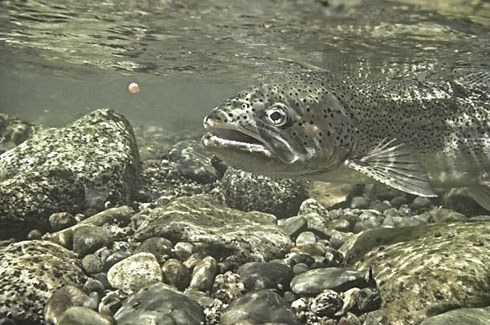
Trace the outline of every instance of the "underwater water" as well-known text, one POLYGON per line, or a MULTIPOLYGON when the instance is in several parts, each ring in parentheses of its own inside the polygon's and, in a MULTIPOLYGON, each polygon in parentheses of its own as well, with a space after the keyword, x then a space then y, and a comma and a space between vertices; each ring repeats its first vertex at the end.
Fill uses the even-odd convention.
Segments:
MULTIPOLYGON (((202 146, 203 118, 208 115, 234 122, 231 111, 210 113, 211 109, 257 81, 291 72, 328 70, 370 81, 446 81, 470 75, 468 93, 461 84, 454 89, 458 100, 468 95, 469 110, 488 97, 477 82, 488 84, 489 74, 473 74, 490 70, 490 0, 1 0, 0 5, 0 324, 28 325, 55 324, 203 324, 210 325, 261 324, 416 325, 453 324, 486 325, 490 316, 490 213, 461 191, 411 192, 400 186, 335 184, 266 177, 229 167, 202 146)), ((484 112, 444 121, 451 125, 468 121, 469 133, 484 154, 488 127, 484 112)), ((418 167, 393 139, 383 139, 369 154, 390 165, 399 152, 401 164, 418 167)), ((481 155, 474 159, 473 179, 488 173, 481 155)), ((234 143, 253 138, 222 128, 234 143)), ((438 103, 438 90, 420 95, 438 103)), ((393 116, 382 126, 397 131, 393 116)), ((490 191, 482 186, 480 199, 488 199, 490 191)), ((429 117, 420 123, 428 129, 434 122, 429 117)), ((426 142, 422 131, 412 138, 426 142)), ((397 88, 385 98, 397 98, 397 88)), ((260 168, 262 161, 247 158, 260 168)), ((313 114, 307 126, 315 124, 313 114)))
POLYGON ((136 125, 160 126, 170 130, 195 129, 200 127, 201 119, 210 109, 243 87, 266 75, 309 69, 324 68, 370 78, 437 78, 487 68, 490 37, 490 3, 482 0, 418 1, 414 0, 386 1, 317 1, 313 0, 285 1, 213 0, 201 1, 35 1, 0 1, 0 84, 1 112, 49 125, 62 125, 96 108, 109 107, 120 111, 136 125), (134 81, 139 83, 141 91, 133 96, 127 92, 127 85, 134 81))

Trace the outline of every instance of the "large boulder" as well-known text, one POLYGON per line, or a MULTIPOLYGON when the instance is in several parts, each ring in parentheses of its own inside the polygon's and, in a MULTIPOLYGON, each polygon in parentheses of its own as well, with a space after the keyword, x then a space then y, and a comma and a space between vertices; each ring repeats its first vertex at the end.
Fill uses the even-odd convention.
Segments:
POLYGON ((137 240, 142 241, 151 237, 164 237, 175 243, 180 242, 190 242, 204 254, 213 256, 218 260, 226 260, 231 262, 242 263, 254 261, 265 261, 281 257, 290 249, 292 244, 289 238, 276 224, 276 218, 272 215, 260 212, 245 212, 229 208, 214 202, 212 198, 204 195, 178 198, 167 205, 153 210, 137 231, 135 236, 137 240))
POLYGON ((382 298, 382 308, 386 312, 390 325, 414 324, 434 314, 435 309, 439 312, 456 307, 479 307, 488 305, 490 299, 490 222, 458 222, 409 227, 401 229, 382 228, 365 231, 344 244, 341 248, 349 265, 359 270, 372 269, 382 298))
POLYGON ((43 321, 43 310, 47 301, 56 290, 67 285, 82 286, 85 280, 80 263, 74 253, 56 244, 46 241, 35 240, 13 243, 0 249, 0 316, 10 313, 18 325, 24 324, 37 325, 43 321))
POLYGON ((0 238, 8 236, 21 236, 34 226, 43 228, 50 213, 63 211, 76 212, 89 207, 97 209, 103 208, 104 202, 109 201, 114 204, 124 204, 129 202, 139 191, 141 167, 135 139, 129 122, 121 115, 111 110, 101 109, 86 115, 64 128, 51 128, 38 131, 30 138, 0 156, 0 230, 0 238), (18 235, 15 228, 22 229, 22 234, 18 235), (13 191, 18 194, 13 196, 13 191))

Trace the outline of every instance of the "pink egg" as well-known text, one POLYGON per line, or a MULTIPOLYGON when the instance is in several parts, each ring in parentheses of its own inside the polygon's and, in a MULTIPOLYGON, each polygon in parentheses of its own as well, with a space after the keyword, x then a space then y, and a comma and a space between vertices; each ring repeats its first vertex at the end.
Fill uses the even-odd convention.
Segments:
POLYGON ((128 91, 132 94, 138 93, 140 90, 139 85, 137 83, 133 82, 128 85, 128 91))

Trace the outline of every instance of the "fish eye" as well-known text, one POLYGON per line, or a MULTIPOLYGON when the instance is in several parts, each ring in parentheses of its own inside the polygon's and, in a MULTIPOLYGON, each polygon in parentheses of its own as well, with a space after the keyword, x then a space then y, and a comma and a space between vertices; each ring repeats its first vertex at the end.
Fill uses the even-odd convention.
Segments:
POLYGON ((268 123, 274 126, 280 127, 286 124, 288 120, 288 115, 287 108, 284 104, 276 103, 266 110, 266 119, 268 123))

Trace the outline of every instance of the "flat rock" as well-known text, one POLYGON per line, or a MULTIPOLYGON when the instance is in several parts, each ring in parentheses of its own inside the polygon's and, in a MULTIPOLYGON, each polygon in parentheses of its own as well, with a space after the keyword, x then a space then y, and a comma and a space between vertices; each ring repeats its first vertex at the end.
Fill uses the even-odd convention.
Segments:
POLYGON ((490 316, 490 306, 485 308, 464 308, 452 310, 442 314, 431 317, 423 321, 420 325, 445 325, 449 324, 466 325, 485 325, 489 324, 490 316))
POLYGON ((165 237, 174 243, 181 242, 190 242, 204 254, 213 256, 217 260, 226 260, 231 262, 242 263, 254 261, 264 261, 282 257, 290 249, 292 244, 289 238, 276 224, 276 218, 272 215, 255 211, 251 212, 245 212, 229 208, 221 205, 208 196, 202 195, 178 198, 166 206, 154 209, 136 232, 135 238, 140 241, 153 237, 165 237))
POLYGON ((221 181, 224 193, 225 201, 230 207, 244 211, 260 211, 273 214, 279 218, 284 218, 296 215, 303 200, 307 198, 307 194, 303 182, 297 180, 274 178, 255 174, 230 167, 226 171, 221 181))
POLYGON ((235 300, 224 310, 220 321, 220 325, 251 324, 277 323, 294 325, 299 324, 298 321, 286 304, 283 298, 269 289, 265 289, 247 293, 235 300))
POLYGON ((141 252, 124 259, 111 267, 106 275, 111 286, 117 289, 121 289, 126 291, 135 290, 144 286, 150 283, 162 281, 162 271, 154 255, 150 253, 141 252))
POLYGON ((365 279, 362 273, 354 270, 345 269, 337 267, 331 267, 327 268, 314 269, 300 274, 294 277, 291 282, 291 288, 294 293, 301 295, 315 295, 320 293, 326 289, 331 289, 337 291, 344 291, 354 287, 362 287, 366 285, 365 279))
MULTIPOLYGON (((106 200, 116 204, 125 204, 139 191, 141 166, 136 144, 132 129, 128 121, 121 115, 111 110, 101 109, 90 113, 63 128, 51 128, 38 131, 31 137, 12 149, 0 155, 0 180, 5 181, 15 176, 36 171, 43 175, 52 170, 62 170, 72 174, 72 183, 81 182, 84 190, 82 198, 87 207, 101 208, 106 200)), ((40 206, 41 212, 48 206, 52 210, 65 211, 64 206, 57 206, 46 200, 41 196, 36 201, 30 200, 27 204, 40 206)), ((0 186, 0 192, 8 189, 11 184, 2 182, 0 186)), ((23 200, 17 200, 15 207, 21 209, 18 205, 22 205, 23 200)), ((24 184, 28 188, 35 185, 34 181, 24 184)), ((7 212, 10 208, 4 204, 0 209, 7 212)), ((23 215, 17 215, 18 222, 22 222, 23 215)), ((64 188, 59 188, 61 194, 64 188)), ((43 212, 38 216, 44 216, 43 212)))
POLYGON ((197 325, 204 324, 205 318, 202 307, 198 303, 171 287, 162 283, 154 283, 142 288, 126 299, 121 308, 115 313, 114 317, 118 325, 132 325, 136 324, 143 325, 149 324, 172 325, 197 325))
POLYGON ((434 305, 442 305, 468 307, 477 307, 487 304, 490 299, 490 284, 488 280, 490 273, 490 222, 456 222, 410 227, 402 229, 383 228, 365 231, 347 242, 341 249, 345 254, 349 264, 360 270, 367 270, 372 266, 382 301, 382 307, 392 325, 411 324, 430 315, 434 305))
POLYGON ((0 302, 0 315, 10 312, 17 323, 24 324, 39 324, 43 319, 43 310, 47 301, 56 290, 67 285, 82 286, 85 278, 75 254, 59 245, 47 241, 34 240, 14 243, 0 249, 0 302))

